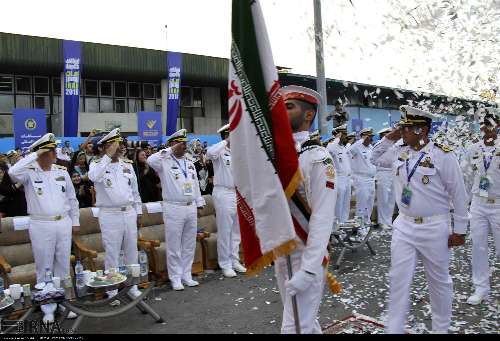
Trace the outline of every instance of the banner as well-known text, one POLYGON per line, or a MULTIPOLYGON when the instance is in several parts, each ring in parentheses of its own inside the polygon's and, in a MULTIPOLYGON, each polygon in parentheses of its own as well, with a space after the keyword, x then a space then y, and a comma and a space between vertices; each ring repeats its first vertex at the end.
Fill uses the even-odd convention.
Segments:
POLYGON ((32 144, 46 134, 46 114, 44 109, 13 109, 14 126, 15 148, 21 148, 24 153, 29 147, 32 144))
POLYGON ((166 134, 169 136, 177 131, 177 118, 179 117, 180 109, 180 96, 181 86, 182 64, 182 54, 175 52, 167 52, 167 60, 168 82, 167 122, 166 134))
POLYGON ((144 141, 148 141, 152 146, 156 146, 161 143, 162 135, 162 112, 137 112, 138 124, 138 131, 139 139, 144 141))
POLYGON ((353 119, 352 120, 352 130, 354 133, 355 131, 358 135, 363 128, 363 121, 364 120, 355 118, 353 119))
POLYGON ((71 137, 76 137, 78 134, 78 122, 79 104, 80 90, 81 68, 81 59, 82 53, 81 42, 63 40, 64 69, 64 136, 71 137))

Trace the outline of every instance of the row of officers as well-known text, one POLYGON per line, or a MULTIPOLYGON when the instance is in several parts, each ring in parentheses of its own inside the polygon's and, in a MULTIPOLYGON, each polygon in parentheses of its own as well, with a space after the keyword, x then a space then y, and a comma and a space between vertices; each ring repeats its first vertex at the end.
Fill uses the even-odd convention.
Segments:
MULTIPOLYGON (((449 270, 450 247, 464 245, 469 217, 468 198, 464 183, 464 174, 451 150, 433 143, 428 138, 433 117, 431 113, 407 106, 401 108, 402 120, 397 128, 386 132, 380 142, 371 147, 373 131, 362 130, 360 140, 350 145, 346 127, 336 129, 327 148, 311 141, 309 132, 321 101, 320 95, 310 89, 294 86, 282 89, 303 175, 308 181, 299 188, 311 209, 311 220, 305 228, 309 236, 305 244, 292 254, 293 275, 290 279, 286 268, 279 259, 275 267, 284 308, 281 332, 295 332, 291 296, 298 297, 301 331, 308 333, 321 332, 316 318, 321 300, 326 273, 321 269, 334 222, 348 219, 351 187, 351 176, 357 201, 356 214, 368 219, 372 211, 376 178, 379 184, 378 206, 382 224, 394 227, 391 249, 389 312, 387 330, 392 333, 404 333, 409 304, 409 293, 417 258, 423 259, 431 296, 433 332, 446 332, 450 324, 453 288, 449 270), (399 217, 392 223, 393 201, 399 206, 399 217)), ((69 274, 72 229, 77 232, 79 224, 79 210, 72 183, 66 170, 54 164, 56 143, 54 134, 47 134, 31 146, 32 153, 10 168, 9 173, 14 180, 24 184, 31 222, 29 231, 32 242, 38 282, 43 282, 45 268, 49 268, 58 278, 69 274)), ((147 162, 160 176, 163 198, 163 216, 166 228, 168 276, 174 290, 183 290, 185 286, 198 286, 191 274, 196 242, 197 210, 206 205, 200 191, 194 163, 185 156, 188 138, 184 129, 169 137, 168 147, 149 157, 147 162)), ((116 129, 97 140, 99 156, 90 164, 89 177, 95 184, 99 221, 106 253, 105 268, 117 268, 120 250, 124 250, 127 264, 137 263, 137 228, 140 224, 142 206, 137 186, 137 179, 131 163, 120 158, 120 131, 116 129)), ((497 110, 490 110, 481 124, 483 140, 468 151, 468 167, 465 175, 473 177, 471 233, 473 242, 473 280, 476 291, 469 299, 470 304, 480 304, 490 292, 487 237, 489 227, 494 231, 497 257, 500 249, 500 150, 496 147, 500 118, 497 110)), ((226 277, 235 277, 237 272, 246 272, 238 257, 240 237, 236 208, 235 186, 232 175, 229 125, 219 131, 223 141, 207 149, 207 157, 214 163, 215 183, 213 196, 218 230, 218 262, 226 277)), ((54 319, 55 305, 42 306, 46 322, 54 319)), ((130 295, 140 295, 140 291, 134 287, 130 295)))

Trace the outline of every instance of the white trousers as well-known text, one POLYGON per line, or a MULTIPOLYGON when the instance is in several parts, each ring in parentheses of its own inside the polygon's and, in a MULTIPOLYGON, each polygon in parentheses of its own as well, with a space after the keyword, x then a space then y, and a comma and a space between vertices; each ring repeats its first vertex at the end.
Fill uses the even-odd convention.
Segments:
POLYGON ((213 199, 216 212, 217 234, 217 244, 218 262, 221 269, 232 269, 235 262, 239 262, 239 250, 241 238, 236 205, 236 195, 235 191, 220 186, 216 186, 213 191, 213 199))
POLYGON ((375 194, 375 182, 374 178, 356 175, 353 179, 353 185, 355 190, 356 202, 356 215, 359 217, 363 217, 366 221, 370 220, 374 204, 375 194))
POLYGON ((472 248, 472 277, 476 292, 482 295, 487 295, 490 291, 490 272, 488 252, 488 237, 489 229, 491 229, 495 243, 496 258, 500 260, 500 203, 492 204, 488 204, 485 199, 474 196, 471 207, 471 226, 472 248))
MULTIPOLYGON (((70 274, 70 261, 72 233, 72 223, 71 218, 67 217, 59 221, 53 221, 49 222, 43 221, 31 220, 30 224, 29 231, 35 263, 37 283, 42 283, 45 279, 45 271, 47 268, 51 270, 54 276, 62 279, 66 276, 70 274)), ((42 311, 46 314, 54 313, 57 305, 55 304, 42 305, 42 311)))
POLYGON ((378 224, 392 225, 392 217, 394 212, 395 202, 395 197, 393 187, 393 175, 391 171, 379 171, 376 178, 377 184, 376 188, 377 202, 377 208, 378 224))
POLYGON ((124 250, 126 265, 134 264, 138 264, 138 251, 137 244, 138 240, 137 221, 137 214, 135 210, 131 209, 124 212, 106 212, 102 210, 99 211, 99 220, 102 236, 102 240, 105 251, 105 269, 116 268, 119 266, 119 262, 120 250, 124 250))
POLYGON ((172 283, 180 283, 181 279, 188 280, 192 280, 192 266, 194 259, 196 247, 197 225, 197 210, 196 205, 186 206, 180 206, 167 203, 163 203, 163 215, 165 226, 165 238, 167 246, 166 252, 168 276, 172 283))
POLYGON ((450 250, 448 246, 448 240, 450 233, 450 219, 445 218, 423 224, 415 224, 404 219, 400 216, 394 222, 394 230, 391 245, 391 267, 389 275, 390 281, 390 287, 388 317, 386 332, 392 334, 404 334, 409 308, 409 300, 410 290, 418 257, 422 260, 429 289, 432 314, 432 331, 442 333, 447 333, 451 320, 453 293, 453 283, 449 274, 450 250))
POLYGON ((336 202, 335 213, 336 219, 341 223, 345 223, 349 218, 350 209, 351 191, 351 178, 348 176, 338 176, 336 180, 337 188, 337 198, 336 202))
MULTIPOLYGON (((321 272, 318 276, 318 280, 312 283, 310 287, 304 291, 296 295, 301 329, 301 333, 306 334, 322 334, 321 327, 317 319, 317 317, 326 281, 326 277, 323 266, 321 272)), ((282 301, 284 308, 283 312, 281 334, 296 334, 295 320, 293 311, 292 298, 286 294, 285 281, 289 279, 286 257, 279 257, 275 263, 275 272, 282 301)), ((300 270, 302 253, 301 251, 296 251, 291 255, 293 274, 300 270)))

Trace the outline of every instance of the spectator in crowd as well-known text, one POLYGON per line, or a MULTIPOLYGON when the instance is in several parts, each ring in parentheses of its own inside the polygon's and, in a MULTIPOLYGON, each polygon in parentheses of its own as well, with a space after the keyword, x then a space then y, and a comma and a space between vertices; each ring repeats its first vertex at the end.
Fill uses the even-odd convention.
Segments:
POLYGON ((88 179, 87 175, 88 171, 88 165, 86 161, 87 160, 85 152, 80 152, 73 157, 73 161, 72 166, 70 169, 71 173, 75 172, 79 173, 82 178, 82 180, 87 181, 88 179))
POLYGON ((72 182, 74 186, 77 199, 79 203, 79 207, 82 208, 92 207, 93 205, 92 190, 90 181, 83 180, 79 172, 74 171, 71 175, 72 182))
POLYGON ((136 174, 138 178, 139 188, 139 192, 143 203, 154 202, 158 202, 162 200, 161 193, 161 186, 160 179, 154 169, 151 168, 147 163, 147 156, 145 150, 137 149, 135 156, 135 164, 134 166, 136 174))
POLYGON ((8 152, 7 155, 8 166, 10 167, 14 165, 21 157, 21 154, 19 154, 14 150, 12 150, 8 152))
POLYGON ((6 217, 27 216, 27 205, 24 192, 24 187, 19 183, 14 183, 11 179, 8 173, 8 169, 9 169, 5 163, 0 163, 0 213, 1 217, 6 217))
POLYGON ((65 153, 70 156, 73 155, 74 151, 70 143, 70 141, 66 140, 64 144, 63 151, 65 153))
POLYGON ((197 173, 200 189, 202 195, 211 195, 213 188, 213 179, 214 175, 213 166, 210 160, 207 159, 206 154, 206 150, 203 146, 199 140, 195 140, 192 145, 192 154, 197 173))

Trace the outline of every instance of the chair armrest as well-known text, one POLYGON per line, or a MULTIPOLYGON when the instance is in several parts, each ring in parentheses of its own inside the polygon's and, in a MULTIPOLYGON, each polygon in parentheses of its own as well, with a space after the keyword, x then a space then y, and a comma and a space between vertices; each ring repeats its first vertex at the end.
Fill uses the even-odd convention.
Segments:
POLYGON ((161 243, 160 240, 149 240, 142 237, 139 237, 138 239, 138 243, 144 242, 142 243, 149 243, 153 248, 160 247, 161 243))
POLYGON ((0 270, 4 273, 6 274, 11 272, 11 266, 1 254, 0 257, 0 270))
POLYGON ((75 239, 73 239, 73 242, 77 251, 81 253, 85 257, 93 259, 93 258, 97 258, 98 254, 97 251, 91 250, 87 248, 79 241, 75 239))

